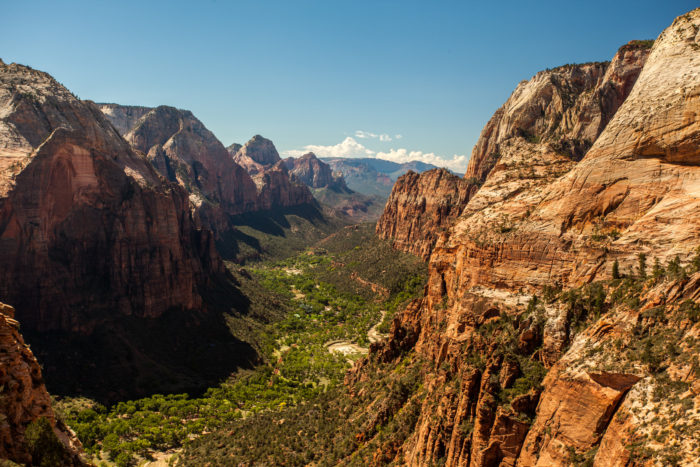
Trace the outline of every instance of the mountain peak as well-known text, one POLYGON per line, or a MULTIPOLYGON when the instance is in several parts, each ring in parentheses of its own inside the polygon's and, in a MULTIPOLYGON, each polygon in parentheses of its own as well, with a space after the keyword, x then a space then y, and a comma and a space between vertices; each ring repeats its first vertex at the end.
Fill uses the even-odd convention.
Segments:
POLYGON ((255 135, 237 152, 242 156, 247 156, 255 162, 264 165, 273 165, 281 160, 279 154, 272 141, 259 135, 255 135))

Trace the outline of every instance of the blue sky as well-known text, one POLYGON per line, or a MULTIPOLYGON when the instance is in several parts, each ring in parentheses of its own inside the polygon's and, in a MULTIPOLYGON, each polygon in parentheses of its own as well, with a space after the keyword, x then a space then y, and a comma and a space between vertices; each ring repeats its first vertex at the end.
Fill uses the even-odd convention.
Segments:
POLYGON ((281 153, 293 155, 310 148, 321 154, 433 160, 462 171, 483 125, 510 94, 518 82, 545 68, 571 63, 610 59, 619 46, 632 39, 654 38, 677 17, 697 6, 697 1, 477 2, 459 1, 268 1, 230 2, 211 0, 193 2, 119 1, 49 2, 3 0, 0 18, 0 57, 6 62, 18 62, 48 72, 82 98, 96 101, 151 106, 165 104, 191 110, 226 145, 261 134, 273 140, 281 153))

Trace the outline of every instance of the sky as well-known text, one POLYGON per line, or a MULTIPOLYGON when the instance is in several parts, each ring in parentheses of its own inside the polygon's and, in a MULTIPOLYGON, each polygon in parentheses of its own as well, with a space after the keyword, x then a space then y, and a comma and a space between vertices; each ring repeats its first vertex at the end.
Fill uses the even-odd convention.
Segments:
POLYGON ((653 39, 678 16, 698 6, 696 1, 500 1, 310 1, 108 1, 0 1, 0 56, 6 63, 17 62, 49 73, 84 100, 146 106, 168 105, 190 110, 225 144, 243 143, 258 133, 272 140, 282 155, 298 156, 310 150, 320 156, 378 157, 396 161, 420 160, 463 172, 482 127, 520 81, 531 78, 537 71, 568 63, 609 60, 620 46, 632 39, 653 39))

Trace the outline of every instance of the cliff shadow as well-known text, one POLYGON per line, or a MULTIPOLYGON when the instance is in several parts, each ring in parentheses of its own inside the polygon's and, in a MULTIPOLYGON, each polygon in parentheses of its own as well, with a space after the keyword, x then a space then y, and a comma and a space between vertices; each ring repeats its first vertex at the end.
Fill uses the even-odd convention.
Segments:
POLYGON ((119 315, 98 324, 88 333, 62 331, 38 332, 25 331, 25 337, 43 366, 43 375, 50 394, 65 396, 85 396, 107 404, 122 400, 138 398, 158 393, 186 393, 197 396, 210 387, 218 385, 239 369, 249 369, 261 361, 254 345, 236 336, 231 327, 231 316, 245 314, 250 311, 250 301, 232 284, 218 283, 211 286, 204 295, 206 304, 203 310, 172 309, 157 318, 146 318, 119 315))
POLYGON ((253 261, 282 259, 294 255, 348 224, 348 219, 341 219, 326 212, 316 203, 248 213, 230 217, 233 228, 229 231, 219 235, 216 245, 221 256, 226 260, 242 264, 253 261))
POLYGON ((265 234, 285 237, 288 233, 292 226, 298 223, 291 217, 295 217, 308 222, 313 225, 328 223, 319 206, 312 204, 304 204, 296 206, 287 207, 247 213, 232 217, 232 224, 239 228, 245 226, 265 234))

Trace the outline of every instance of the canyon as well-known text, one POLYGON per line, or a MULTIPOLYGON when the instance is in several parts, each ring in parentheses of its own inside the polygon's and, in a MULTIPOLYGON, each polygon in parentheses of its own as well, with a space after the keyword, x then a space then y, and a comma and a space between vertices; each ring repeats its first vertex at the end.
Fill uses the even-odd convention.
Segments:
POLYGON ((620 47, 610 61, 568 65, 542 71, 520 83, 482 129, 463 176, 428 164, 318 158, 314 153, 283 160, 272 141, 259 135, 226 147, 189 110, 97 103, 79 99, 49 75, 22 65, 0 63, 0 331, 0 458, 23 464, 85 465, 105 457, 119 465, 135 465, 165 451, 174 465, 281 464, 296 465, 597 466, 697 465, 700 458, 700 29, 700 8, 679 17, 654 40, 634 40, 620 47), (260 256, 261 232, 280 248, 260 256))

